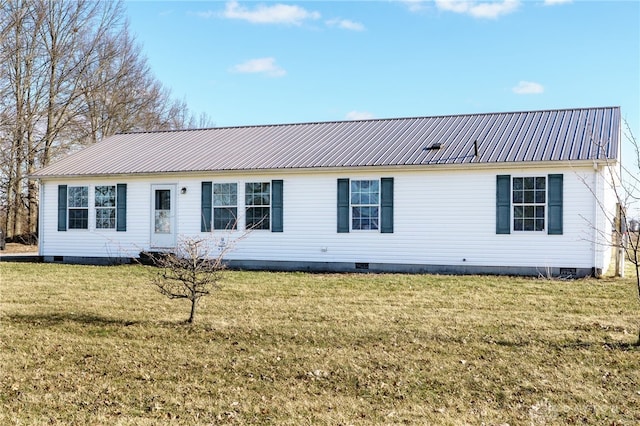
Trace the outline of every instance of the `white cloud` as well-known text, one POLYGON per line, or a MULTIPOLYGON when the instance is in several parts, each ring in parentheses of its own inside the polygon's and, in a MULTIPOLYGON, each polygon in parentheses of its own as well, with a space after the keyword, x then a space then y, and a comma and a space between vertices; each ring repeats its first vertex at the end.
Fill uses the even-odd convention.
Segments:
POLYGON ((424 3, 425 5, 426 1, 427 0, 400 0, 401 3, 404 3, 411 12, 418 12, 424 9, 425 9, 424 3))
POLYGON ((335 18, 325 22, 329 26, 335 26, 342 29, 354 31, 362 31, 365 29, 364 25, 358 22, 351 21, 351 20, 335 18))
POLYGON ((282 77, 286 74, 286 70, 275 64, 276 60, 272 57, 252 59, 241 64, 235 65, 231 70, 232 72, 241 73, 253 73, 264 74, 270 77, 282 77))
POLYGON ((351 111, 346 114, 346 119, 349 120, 364 120, 371 119, 375 118, 374 114, 369 112, 359 111, 354 111, 351 111))
POLYGON ((517 0, 485 1, 467 0, 434 0, 438 9, 463 14, 467 14, 475 18, 487 18, 494 19, 513 12, 519 7, 521 1, 517 0))
POLYGON ((540 94, 544 92, 544 87, 540 83, 525 81, 520 81, 516 86, 512 88, 513 92, 520 95, 533 94, 540 94))
POLYGON ((193 12, 193 14, 199 17, 204 19, 208 19, 216 17, 220 14, 216 13, 218 12, 210 11, 211 10, 207 11, 193 12))
POLYGON ((544 5, 550 6, 562 4, 570 3, 574 0, 544 0, 544 5))
POLYGON ((222 16, 229 19, 236 19, 245 20, 252 23, 300 25, 306 20, 315 20, 321 17, 320 13, 307 10, 299 6, 282 4, 268 5, 261 4, 252 9, 242 6, 235 0, 226 3, 226 6, 222 16))

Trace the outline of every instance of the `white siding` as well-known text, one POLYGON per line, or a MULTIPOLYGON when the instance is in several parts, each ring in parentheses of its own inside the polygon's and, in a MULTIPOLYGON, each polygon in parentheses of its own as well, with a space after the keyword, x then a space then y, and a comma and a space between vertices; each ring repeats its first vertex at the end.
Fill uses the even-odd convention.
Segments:
MULTIPOLYGON (((576 169, 547 169, 509 170, 487 169, 462 170, 434 168, 428 171, 403 171, 399 169, 374 172, 317 172, 272 174, 264 175, 216 174, 182 177, 107 179, 84 181, 46 181, 43 190, 44 202, 41 238, 41 254, 45 256, 130 256, 149 249, 151 183, 175 184, 177 188, 177 219, 179 235, 208 237, 215 234, 200 232, 201 181, 238 182, 238 210, 242 216, 244 197, 244 183, 282 179, 284 183, 284 232, 252 231, 229 255, 229 259, 316 262, 355 262, 475 266, 523 266, 540 268, 541 274, 549 267, 589 268, 606 266, 608 260, 603 249, 594 254, 594 222, 603 227, 602 220, 597 222, 593 194, 585 184, 593 182, 594 170, 590 168, 576 169), (550 173, 564 173, 563 235, 549 235, 545 232, 513 232, 507 235, 496 235, 496 174, 508 174, 515 176, 545 176, 550 173), (87 230, 57 231, 57 184, 84 184, 91 185, 128 183, 127 232, 87 230), (341 234, 336 232, 337 178, 378 179, 382 177, 394 177, 394 234, 384 234, 373 231, 357 231, 341 234), (184 186, 186 194, 179 193, 184 186)), ((214 233, 218 236, 230 237, 226 233, 214 233)), ((231 237, 241 235, 240 230, 231 237)))
POLYGON ((600 187, 598 193, 598 198, 599 202, 596 207, 598 209, 597 216, 598 229, 603 231, 596 234, 598 243, 594 248, 596 251, 596 259, 597 263, 596 267, 601 268, 603 273, 607 272, 608 268, 614 264, 612 247, 615 242, 613 234, 617 209, 617 205, 621 200, 617 197, 625 197, 621 192, 620 183, 617 178, 620 176, 620 168, 613 164, 610 164, 602 167, 598 176, 600 176, 600 187))
POLYGON ((42 199, 44 215, 39 236, 39 246, 40 254, 44 256, 116 257, 123 257, 136 255, 144 249, 148 249, 150 237, 149 225, 150 221, 150 184, 146 181, 126 179, 94 179, 90 180, 56 181, 48 181, 42 184, 43 199, 42 199), (94 188, 98 185, 115 185, 119 183, 127 183, 127 232, 118 232, 114 229, 95 229, 94 196, 94 188), (57 216, 58 190, 58 184, 66 184, 70 186, 89 186, 89 230, 72 229, 65 231, 57 231, 58 218, 57 216))

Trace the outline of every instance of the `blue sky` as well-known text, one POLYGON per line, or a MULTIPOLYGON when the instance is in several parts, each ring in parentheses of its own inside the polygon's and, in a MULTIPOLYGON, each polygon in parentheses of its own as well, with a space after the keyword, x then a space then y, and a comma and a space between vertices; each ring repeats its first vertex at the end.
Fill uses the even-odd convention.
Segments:
POLYGON ((195 112, 206 112, 217 126, 225 126, 418 116, 620 105, 637 139, 640 134, 640 1, 541 0, 537 1, 499 0, 441 1, 266 1, 258 2, 216 1, 127 1, 125 5, 132 32, 139 41, 155 75, 195 112))

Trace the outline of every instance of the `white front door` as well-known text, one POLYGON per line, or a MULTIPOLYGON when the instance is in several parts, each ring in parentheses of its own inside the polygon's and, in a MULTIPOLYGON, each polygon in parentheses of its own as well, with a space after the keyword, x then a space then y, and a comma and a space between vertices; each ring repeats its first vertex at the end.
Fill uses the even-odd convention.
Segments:
POLYGON ((152 185, 151 190, 151 201, 152 205, 151 214, 151 248, 174 248, 176 244, 176 205, 175 201, 176 189, 175 185, 152 185))

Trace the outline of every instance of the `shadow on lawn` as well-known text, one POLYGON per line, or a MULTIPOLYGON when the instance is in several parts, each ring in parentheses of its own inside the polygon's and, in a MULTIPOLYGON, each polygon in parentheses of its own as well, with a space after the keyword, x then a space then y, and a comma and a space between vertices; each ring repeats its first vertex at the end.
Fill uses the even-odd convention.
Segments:
POLYGON ((593 342, 579 341, 567 342, 554 345, 558 350, 567 349, 592 349, 598 347, 611 351, 640 351, 640 346, 636 342, 606 341, 597 341, 593 342))
POLYGON ((186 326, 190 328, 195 328, 190 324, 185 321, 169 321, 129 320, 106 317, 89 313, 59 312, 50 312, 48 313, 24 314, 8 314, 0 317, 0 320, 13 322, 19 324, 26 324, 43 327, 54 327, 62 325, 66 323, 71 323, 95 327, 118 327, 141 326, 148 326, 171 329, 177 328, 181 329, 186 326))
POLYGON ((589 341, 578 339, 574 340, 556 341, 541 340, 539 339, 533 340, 517 339, 519 340, 496 339, 489 340, 488 343, 493 344, 500 347, 512 349, 518 349, 530 346, 544 346, 557 352, 569 350, 573 351, 578 350, 591 350, 599 348, 611 351, 640 351, 640 346, 635 342, 614 341, 606 340, 599 340, 594 335, 594 341, 589 341))
POLYGON ((23 314, 10 314, 4 317, 13 322, 47 327, 56 326, 68 322, 76 323, 93 326, 128 326, 140 324, 140 321, 129 321, 105 317, 93 314, 66 312, 57 312, 53 313, 23 314))

